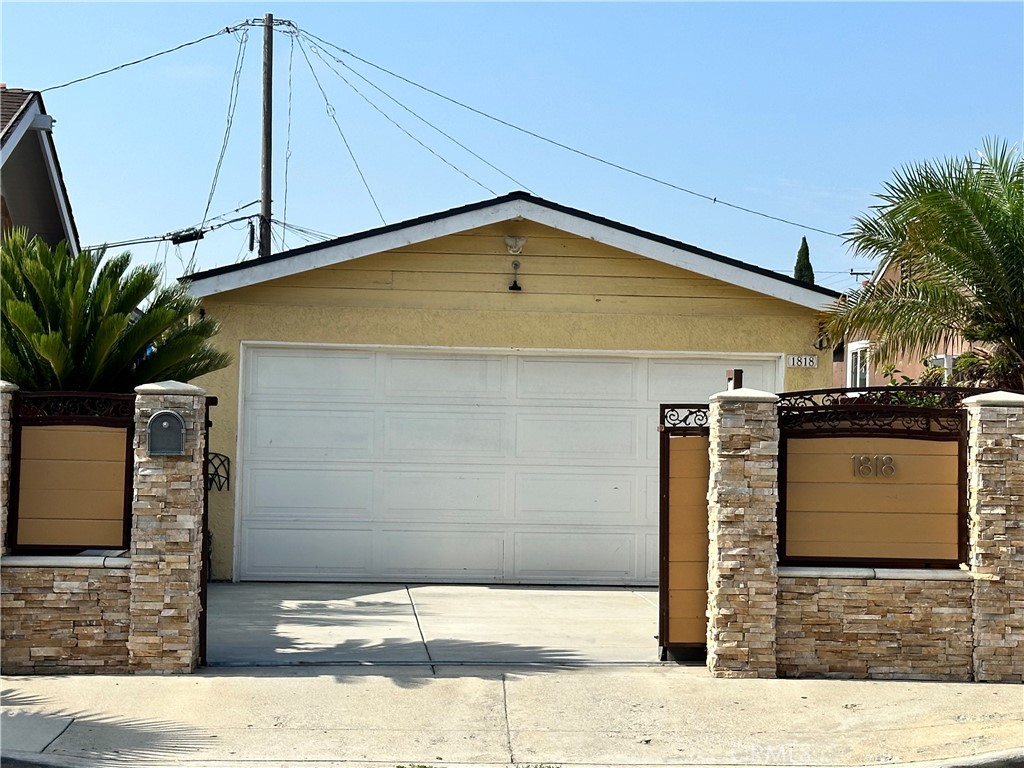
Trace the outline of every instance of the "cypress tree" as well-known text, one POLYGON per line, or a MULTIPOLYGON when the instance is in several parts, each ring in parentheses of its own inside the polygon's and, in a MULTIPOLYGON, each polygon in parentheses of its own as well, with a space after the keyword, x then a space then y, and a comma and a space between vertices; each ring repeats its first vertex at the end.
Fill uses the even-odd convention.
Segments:
POLYGON ((814 274, 809 255, 809 248, 807 242, 806 237, 802 237, 801 244, 798 251, 793 277, 798 280, 808 284, 814 285, 814 274))

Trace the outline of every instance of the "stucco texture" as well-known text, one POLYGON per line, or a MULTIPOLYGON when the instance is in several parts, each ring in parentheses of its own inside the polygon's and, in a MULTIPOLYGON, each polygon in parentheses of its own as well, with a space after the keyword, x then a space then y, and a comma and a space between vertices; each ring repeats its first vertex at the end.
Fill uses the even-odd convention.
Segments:
MULTIPOLYGON (((232 366, 195 381, 220 401, 211 414, 210 450, 228 455, 235 464, 241 345, 244 340, 335 344, 628 351, 819 354, 819 368, 785 368, 785 390, 829 387, 832 373, 828 360, 812 347, 818 333, 819 312, 530 222, 490 226, 206 297, 202 307, 222 324, 215 345, 233 354, 232 366), (504 238, 509 234, 528 237, 521 256, 507 255, 504 238), (521 292, 509 291, 513 258, 519 259, 521 292)), ((231 492, 210 492, 215 580, 232 578, 234 476, 231 492)))

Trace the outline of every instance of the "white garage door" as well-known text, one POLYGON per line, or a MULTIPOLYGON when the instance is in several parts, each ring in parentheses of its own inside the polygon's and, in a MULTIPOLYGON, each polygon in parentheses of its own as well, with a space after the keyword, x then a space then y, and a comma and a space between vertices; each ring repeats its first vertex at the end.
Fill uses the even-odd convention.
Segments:
POLYGON ((775 360, 652 358, 247 346, 243 356, 244 386, 238 574, 245 580, 394 580, 472 582, 630 584, 656 583, 658 572, 658 403, 702 400, 724 388, 726 368, 743 367, 747 386, 773 391, 776 380, 775 360))

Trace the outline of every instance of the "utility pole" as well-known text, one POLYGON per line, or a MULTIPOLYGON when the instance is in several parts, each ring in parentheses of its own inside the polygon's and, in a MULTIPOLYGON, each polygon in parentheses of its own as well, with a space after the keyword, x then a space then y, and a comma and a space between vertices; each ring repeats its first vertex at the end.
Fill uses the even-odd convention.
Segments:
POLYGON ((273 14, 267 13, 264 19, 263 80, 262 99, 262 132, 261 195, 259 257, 269 256, 271 252, 271 166, 272 134, 272 92, 273 70, 273 14))

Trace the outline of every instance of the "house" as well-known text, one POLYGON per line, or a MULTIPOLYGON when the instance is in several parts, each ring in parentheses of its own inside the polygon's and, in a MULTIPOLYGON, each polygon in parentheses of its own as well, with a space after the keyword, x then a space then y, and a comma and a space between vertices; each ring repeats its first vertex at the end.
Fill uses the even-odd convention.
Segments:
MULTIPOLYGON (((929 368, 940 367, 946 372, 947 377, 952 374, 953 362, 963 353, 970 349, 970 344, 964 341, 951 343, 935 349, 928 354, 903 357, 891 365, 897 372, 892 377, 885 375, 886 371, 871 358, 871 340, 861 335, 852 340, 847 340, 837 347, 833 362, 833 388, 853 388, 890 385, 890 377, 901 383, 903 375, 917 381, 929 368)), ((891 281, 899 280, 899 268, 893 265, 884 271, 880 264, 871 277, 872 281, 882 280, 891 281)))
POLYGON ((12 88, 0 83, 0 111, 2 162, 0 179, 0 233, 16 226, 28 228, 30 236, 37 235, 52 246, 66 239, 76 253, 80 248, 79 238, 52 135, 54 120, 45 110, 41 92, 12 88))
POLYGON ((832 375, 826 360, 818 364, 821 313, 839 294, 774 272, 517 191, 500 197, 290 251, 189 275, 191 291, 223 328, 214 341, 234 355, 233 366, 195 381, 221 402, 212 415, 211 449, 232 460, 232 492, 210 493, 214 578, 245 580, 399 580, 529 583, 654 584, 658 575, 659 460, 657 431, 659 403, 701 402, 726 387, 726 370, 743 369, 745 386, 773 392, 826 387, 832 375))

